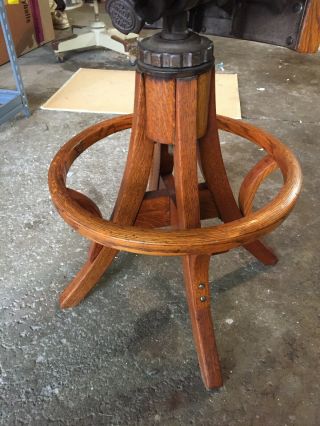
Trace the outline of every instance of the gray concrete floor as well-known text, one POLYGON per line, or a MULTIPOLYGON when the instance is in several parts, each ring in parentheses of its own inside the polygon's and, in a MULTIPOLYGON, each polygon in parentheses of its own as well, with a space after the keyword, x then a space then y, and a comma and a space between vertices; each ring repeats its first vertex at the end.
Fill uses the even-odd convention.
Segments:
MULTIPOLYGON (((100 115, 42 111, 39 106, 66 81, 78 67, 127 67, 126 61, 113 53, 101 51, 82 53, 71 57, 63 64, 57 64, 48 45, 21 58, 22 71, 33 114, 29 119, 18 118, 0 127, 1 238, 0 285, 0 424, 5 425, 188 425, 316 426, 320 424, 319 386, 320 342, 319 242, 320 232, 319 220, 320 96, 320 56, 299 55, 285 49, 245 42, 215 39, 217 62, 224 62, 225 72, 238 72, 244 118, 276 134, 293 149, 301 162, 305 178, 302 196, 294 212, 281 227, 265 239, 275 250, 281 261, 274 267, 264 267, 242 249, 212 258, 210 274, 216 334, 223 369, 224 387, 216 392, 206 392, 200 378, 184 294, 180 260, 121 254, 92 294, 76 309, 61 311, 57 302, 59 294, 80 268, 86 256, 88 243, 64 223, 52 207, 47 186, 47 170, 53 155, 65 141, 81 129, 104 118, 100 115)), ((70 185, 88 194, 108 214, 114 202, 127 151, 128 132, 101 142, 78 160, 72 170, 70 185)), ((245 141, 223 136, 222 145, 230 177, 236 191, 245 173, 261 156, 261 152, 245 141)), ((279 187, 279 177, 275 175, 264 185, 258 198, 259 205, 270 198, 279 187)), ((0 87, 10 87, 8 65, 0 68, 0 87)))

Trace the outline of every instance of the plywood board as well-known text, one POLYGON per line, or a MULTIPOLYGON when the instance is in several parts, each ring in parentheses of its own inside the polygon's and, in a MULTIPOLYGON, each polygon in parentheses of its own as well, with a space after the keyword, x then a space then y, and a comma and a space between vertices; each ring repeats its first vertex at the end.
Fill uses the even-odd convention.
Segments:
POLYGON ((239 92, 238 83, 238 78, 237 74, 216 73, 216 88, 217 110, 217 114, 227 116, 236 119, 241 119, 241 109, 239 92))
MULTIPOLYGON (((131 71, 88 69, 81 68, 40 108, 50 110, 82 112, 121 114, 133 113, 135 72, 131 71)), ((241 118, 240 102, 239 95, 237 74, 217 74, 216 82, 217 98, 217 108, 218 114, 225 115, 237 119, 241 118)))

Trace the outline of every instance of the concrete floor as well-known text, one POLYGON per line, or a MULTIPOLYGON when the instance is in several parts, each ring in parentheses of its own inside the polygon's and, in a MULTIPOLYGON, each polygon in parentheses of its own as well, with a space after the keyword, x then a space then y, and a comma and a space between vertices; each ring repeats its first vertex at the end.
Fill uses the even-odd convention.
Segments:
MULTIPOLYGON (((224 62, 225 72, 238 72, 244 118, 276 134, 293 149, 301 162, 305 178, 302 196, 294 212, 281 227, 265 239, 275 250, 281 261, 274 267, 264 267, 242 249, 212 258, 210 274, 216 334, 223 369, 224 387, 216 392, 205 392, 199 373, 185 299, 179 259, 159 258, 121 254, 92 294, 76 309, 61 311, 57 302, 59 294, 80 268, 86 256, 87 241, 71 230, 56 213, 51 203, 47 186, 47 170, 53 155, 65 141, 81 129, 104 118, 100 115, 42 111, 39 106, 65 82, 78 67, 127 67, 126 61, 115 54, 101 51, 82 53, 71 57, 63 64, 57 64, 48 45, 21 58, 22 71, 33 114, 29 119, 19 118, 0 127, 1 242, 0 285, 0 425, 187 425, 318 426, 320 422, 319 386, 320 350, 320 307, 319 212, 320 104, 320 55, 305 56, 280 48, 245 42, 215 39, 217 62, 224 62)), ((97 145, 77 161, 70 177, 70 185, 88 194, 108 214, 114 202, 127 151, 128 132, 97 145)), ((230 177, 236 190, 245 173, 261 156, 261 151, 236 138, 222 137, 223 149, 230 177)), ((279 177, 275 175, 261 191, 259 203, 269 199, 279 187, 279 177)), ((0 68, 0 87, 10 87, 8 65, 0 68)))

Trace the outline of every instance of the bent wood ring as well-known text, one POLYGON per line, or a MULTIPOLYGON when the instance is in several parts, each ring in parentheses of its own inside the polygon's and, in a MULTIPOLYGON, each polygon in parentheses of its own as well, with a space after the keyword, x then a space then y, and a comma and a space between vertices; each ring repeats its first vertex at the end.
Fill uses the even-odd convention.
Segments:
POLYGON ((183 230, 153 229, 147 229, 134 226, 121 226, 99 217, 81 206, 72 196, 72 192, 66 186, 67 173, 77 157, 96 142, 114 133, 130 128, 132 124, 132 115, 128 115, 106 120, 86 129, 74 137, 60 149, 52 161, 49 171, 49 187, 53 201, 58 211, 65 221, 82 235, 95 242, 115 249, 144 254, 170 256, 177 256, 195 254, 212 254, 222 252, 255 240, 274 229, 287 217, 294 206, 301 189, 302 181, 302 176, 299 164, 292 152, 275 137, 247 123, 222 116, 217 117, 218 129, 238 135, 262 147, 268 154, 267 160, 262 160, 248 174, 240 191, 240 206, 247 216, 237 220, 212 227, 183 230), (280 191, 274 199, 259 210, 252 212, 252 205, 254 196, 264 178, 274 170, 275 166, 280 167, 284 180, 284 184, 280 191))

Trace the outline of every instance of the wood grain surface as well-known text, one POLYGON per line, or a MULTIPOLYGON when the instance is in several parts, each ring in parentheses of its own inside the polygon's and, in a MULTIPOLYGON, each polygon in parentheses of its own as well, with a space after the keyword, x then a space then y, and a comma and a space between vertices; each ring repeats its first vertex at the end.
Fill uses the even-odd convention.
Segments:
POLYGON ((145 229, 136 227, 120 226, 107 220, 88 215, 87 211, 77 204, 68 193, 65 182, 67 173, 74 160, 85 150, 98 140, 105 137, 109 134, 128 128, 131 124, 132 116, 127 116, 105 121, 93 126, 77 135, 59 151, 51 164, 49 172, 49 186, 53 201, 62 217, 82 235, 95 242, 118 249, 138 253, 173 256, 189 254, 195 254, 218 253, 246 243, 252 241, 276 228, 288 215, 295 205, 302 186, 302 176, 299 164, 292 152, 275 137, 247 123, 220 116, 217 116, 218 128, 233 133, 249 140, 264 148, 276 161, 284 177, 284 186, 275 198, 261 209, 246 216, 228 223, 203 229, 178 230, 174 231, 151 229, 145 229))
POLYGON ((145 76, 146 100, 146 116, 147 114, 146 123, 147 129, 146 129, 148 137, 155 142, 166 144, 175 144, 175 116, 176 112, 175 97, 175 80, 173 79, 169 80, 159 79, 149 76, 145 76))
MULTIPOLYGON (((113 223, 117 223, 127 225, 133 225, 144 197, 151 169, 152 163, 154 144, 146 137, 145 130, 145 95, 142 75, 137 73, 136 82, 135 109, 137 113, 133 120, 131 137, 126 165, 122 181, 117 199, 111 219, 113 223), (139 168, 135 165, 141 162, 139 168)), ((60 297, 60 305, 64 308, 75 306, 81 301, 96 284, 111 264, 114 258, 117 254, 119 250, 109 247, 95 244, 89 251, 89 258, 83 268, 65 289, 60 297)), ((93 204, 90 205, 88 199, 83 198, 78 205, 90 212, 93 208, 93 204)), ((98 211, 92 216, 101 219, 101 215, 98 211)), ((74 200, 75 194, 69 191, 69 194, 74 200)))
POLYGON ((202 75, 186 79, 159 80, 136 73, 135 115, 110 119, 90 127, 74 137, 57 153, 49 169, 49 186, 53 202, 64 220, 92 242, 90 248, 87 262, 61 295, 60 304, 62 308, 75 306, 88 294, 110 265, 118 251, 122 250, 153 255, 182 256, 184 278, 193 334, 203 381, 208 390, 222 386, 222 378, 211 313, 209 277, 210 256, 242 245, 265 264, 274 264, 277 259, 270 250, 256 239, 274 229, 289 215, 297 200, 303 182, 300 167, 292 152, 273 136, 247 123, 216 115, 214 71, 202 75), (95 143, 109 135, 132 126, 132 130, 127 160, 117 200, 110 220, 104 220, 99 209, 87 196, 67 187, 67 174, 76 158, 95 143), (238 206, 233 195, 223 161, 218 133, 219 129, 238 135, 262 147, 268 154, 246 175, 240 190, 238 206), (283 187, 274 199, 255 213, 252 208, 255 195, 262 181, 277 168, 281 170, 284 181, 283 187), (225 223, 201 229, 201 219, 218 217, 225 223), (198 184, 198 160, 206 182, 198 184), (173 154, 169 148, 169 144, 173 145, 173 154))
MULTIPOLYGON (((220 143, 218 129, 218 124, 216 114, 216 102, 213 89, 215 85, 215 73, 211 74, 211 95, 209 105, 209 116, 210 118, 206 134, 199 141, 200 166, 204 177, 218 209, 220 218, 224 222, 231 222, 242 218, 243 216, 237 204, 230 185, 223 160, 220 143)), ((271 250, 264 245, 261 241, 256 240, 248 243, 244 243, 244 247, 260 261, 267 265, 273 265, 277 262, 277 258, 271 250)))
MULTIPOLYGON (((195 78, 191 80, 178 80, 176 87, 176 103, 177 107, 176 120, 176 142, 174 152, 174 167, 175 173, 174 177, 176 198, 177 220, 180 229, 201 228, 197 165, 197 112, 198 82, 195 78)), ((210 307, 210 297, 208 273, 210 258, 210 253, 206 255, 190 256, 183 256, 183 263, 184 279, 194 339, 197 351, 200 369, 204 383, 207 389, 218 387, 222 386, 222 379, 214 333, 210 307)))
POLYGON ((254 199, 255 195, 261 184, 270 174, 278 168, 277 164, 271 156, 266 156, 255 165, 246 176, 241 185, 239 193, 239 203, 240 209, 243 215, 247 215, 252 212, 254 199))
POLYGON ((320 0, 310 0, 307 9, 306 14, 304 18, 299 40, 297 48, 297 51, 301 53, 316 53, 320 46, 320 0))

